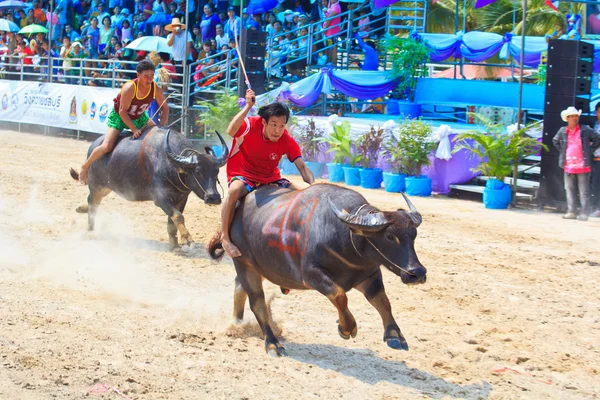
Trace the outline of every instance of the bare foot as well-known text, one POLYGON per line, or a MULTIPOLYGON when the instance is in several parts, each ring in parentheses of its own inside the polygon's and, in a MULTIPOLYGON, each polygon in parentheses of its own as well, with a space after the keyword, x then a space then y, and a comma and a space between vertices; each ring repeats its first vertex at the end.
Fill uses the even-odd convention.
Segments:
POLYGON ((243 255, 241 254, 240 250, 231 242, 223 239, 222 244, 223 248, 227 255, 228 255, 233 258, 239 257, 243 255))
POLYGON ((79 175, 79 180, 83 185, 87 185, 88 183, 88 170, 83 168, 82 168, 79 175))

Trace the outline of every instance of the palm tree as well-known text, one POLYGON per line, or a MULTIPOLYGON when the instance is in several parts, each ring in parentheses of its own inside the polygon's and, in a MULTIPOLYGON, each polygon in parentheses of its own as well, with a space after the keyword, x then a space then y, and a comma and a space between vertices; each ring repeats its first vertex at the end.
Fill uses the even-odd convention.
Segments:
MULTIPOLYGON (((478 9, 474 8, 475 0, 467 0, 467 17, 466 32, 475 30, 503 34, 509 32, 520 35, 521 31, 523 9, 521 0, 498 0, 488 6, 478 9), (513 15, 516 11, 515 20, 513 26, 513 15)), ((527 17, 526 34, 533 36, 542 36, 559 28, 564 29, 566 24, 565 15, 569 12, 572 3, 574 13, 582 13, 586 4, 564 2, 559 5, 559 13, 546 5, 543 0, 529 0, 527 17)), ((428 14, 427 31, 434 33, 455 33, 456 9, 456 0, 440 0, 431 5, 428 14)), ((464 13, 463 2, 459 0, 459 28, 462 28, 464 13)))
MULTIPOLYGON (((440 0, 434 4, 430 1, 427 23, 427 32, 434 33, 456 33, 457 30, 463 30, 464 13, 463 0, 440 0), (458 2, 458 27, 456 26, 457 16, 456 7, 458 2)), ((473 13, 475 0, 467 0, 466 31, 471 31, 476 29, 477 23, 473 13)))
MULTIPOLYGON (((522 19, 523 9, 521 1, 501 0, 497 1, 481 9, 475 10, 475 14, 478 21, 478 30, 498 33, 502 34, 509 32, 520 35, 522 28, 522 19), (516 23, 513 31, 513 14, 516 9, 516 23)), ((566 25, 565 15, 570 12, 570 5, 565 2, 560 4, 558 12, 546 5, 543 0, 529 0, 528 5, 526 31, 526 35, 533 36, 542 36, 559 28, 564 30, 566 25)), ((582 4, 573 3, 573 13, 582 13, 586 5, 582 4)))

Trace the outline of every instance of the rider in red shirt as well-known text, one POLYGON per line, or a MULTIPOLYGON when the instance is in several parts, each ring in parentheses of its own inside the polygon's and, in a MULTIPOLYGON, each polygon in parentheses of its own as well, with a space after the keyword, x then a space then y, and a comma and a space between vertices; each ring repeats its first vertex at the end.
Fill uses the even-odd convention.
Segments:
POLYGON ((228 194, 222 208, 222 244, 225 251, 231 257, 240 257, 242 252, 230 241, 229 230, 237 201, 262 185, 276 185, 281 187, 295 189, 291 182, 281 177, 278 167, 281 158, 284 154, 295 164, 304 180, 308 184, 314 184, 314 176, 301 157, 301 151, 295 140, 286 130, 286 125, 289 119, 289 110, 285 105, 276 102, 260 108, 256 117, 246 117, 255 102, 255 94, 249 88, 246 93, 246 106, 233 118, 226 132, 234 138, 232 148, 227 162, 228 194))

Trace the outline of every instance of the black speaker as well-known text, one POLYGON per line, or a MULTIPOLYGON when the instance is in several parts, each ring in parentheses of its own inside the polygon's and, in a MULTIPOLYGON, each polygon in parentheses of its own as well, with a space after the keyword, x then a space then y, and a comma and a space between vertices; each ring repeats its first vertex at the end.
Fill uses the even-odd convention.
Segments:
POLYGON ((598 121, 596 116, 594 112, 594 110, 592 110, 590 115, 586 115, 582 114, 580 117, 580 125, 587 125, 593 129, 595 125, 598 121))
POLYGON ((593 71, 593 63, 590 61, 581 59, 559 58, 551 60, 549 56, 547 67, 547 78, 549 78, 558 75, 572 77, 586 77, 591 75, 593 71))
POLYGON ((546 86, 546 94, 569 95, 579 95, 590 94, 591 90, 591 80, 587 78, 567 77, 556 75, 547 79, 546 86))
MULTIPOLYGON (((244 64, 250 86, 257 95, 262 94, 266 91, 265 86, 266 79, 265 70, 266 45, 267 33, 262 31, 251 30, 243 29, 242 31, 239 51, 240 57, 244 64)), ((245 97, 245 93, 247 89, 247 85, 240 65, 237 75, 238 77, 238 97, 245 97)))
POLYGON ((245 57, 260 57, 264 58, 265 56, 266 47, 264 44, 258 43, 249 43, 244 46, 244 49, 242 53, 245 57))
POLYGON ((564 187, 564 170, 558 166, 558 155, 556 156, 544 156, 542 159, 541 166, 540 187, 537 196, 541 205, 550 205, 558 207, 564 207, 566 204, 566 195, 564 187))
POLYGON ((542 140, 549 150, 542 153, 540 185, 537 195, 539 205, 543 206, 548 205, 560 208, 566 208, 566 197, 564 187, 564 171, 558 165, 559 152, 553 145, 552 140, 560 128, 567 125, 560 116, 560 112, 571 106, 582 110, 584 114, 580 118, 580 124, 591 124, 595 123, 591 115, 585 116, 590 113, 591 79, 593 66, 594 48, 590 43, 570 40, 550 40, 548 48, 547 72, 544 115, 543 132, 542 140), (587 98, 577 97, 586 94, 587 98))
POLYGON ((590 112, 590 101, 589 97, 585 98, 573 96, 551 95, 546 95, 545 100, 545 112, 555 113, 559 113, 567 108, 567 107, 572 106, 579 110, 586 114, 590 112))
MULTIPOLYGON (((260 72, 249 72, 247 73, 250 86, 257 96, 266 92, 265 86, 266 80, 266 74, 264 70, 260 72)), ((242 72, 240 71, 238 82, 238 96, 244 98, 245 98, 245 94, 248 87, 246 83, 242 72)))
POLYGON ((244 62, 245 68, 247 73, 253 72, 264 71, 265 69, 265 62, 264 58, 258 58, 244 57, 244 62))
POLYGON ((242 39, 242 43, 266 43, 267 37, 267 32, 263 31, 244 29, 243 28, 241 37, 242 39))
POLYGON ((564 40, 554 39, 549 41, 548 46, 548 55, 549 59, 554 56, 558 56, 564 58, 593 58, 594 46, 590 43, 582 41, 564 40))
POLYGON ((542 129, 543 134, 542 139, 542 143, 548 147, 548 152, 543 151, 543 157, 549 156, 552 157, 558 157, 558 150, 553 146, 552 140, 558 131, 561 127, 567 125, 562 120, 560 113, 550 113, 546 112, 544 115, 544 119, 542 129))

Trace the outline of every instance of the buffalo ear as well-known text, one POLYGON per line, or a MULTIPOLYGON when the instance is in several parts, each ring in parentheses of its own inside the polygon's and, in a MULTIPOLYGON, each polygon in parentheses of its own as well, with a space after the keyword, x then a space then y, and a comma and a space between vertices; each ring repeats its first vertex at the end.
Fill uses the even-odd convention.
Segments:
POLYGON ((213 147, 205 146, 204 149, 207 154, 212 155, 216 157, 216 155, 213 149, 211 148, 213 147))

